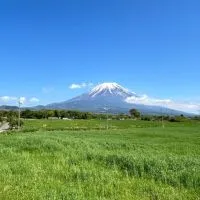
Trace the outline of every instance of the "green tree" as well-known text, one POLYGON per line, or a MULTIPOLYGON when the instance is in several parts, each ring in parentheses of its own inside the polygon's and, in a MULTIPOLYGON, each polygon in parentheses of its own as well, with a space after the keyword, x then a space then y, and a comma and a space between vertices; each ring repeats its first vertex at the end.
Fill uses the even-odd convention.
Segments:
POLYGON ((141 115, 139 111, 138 110, 133 108, 134 109, 130 109, 129 111, 130 115, 134 118, 140 118, 141 115))
POLYGON ((21 111, 21 117, 24 118, 29 119, 34 118, 34 112, 28 109, 27 109, 23 111, 21 111))
POLYGON ((52 110, 48 110, 47 113, 47 119, 50 117, 54 117, 54 111, 52 110))
POLYGON ((3 115, 4 114, 0 113, 0 123, 4 122, 3 121, 3 115))
POLYGON ((58 110, 54 110, 54 117, 57 117, 59 119, 61 116, 60 111, 58 110))
MULTIPOLYGON (((9 116, 7 119, 7 121, 9 124, 10 129, 14 129, 18 127, 18 119, 14 116, 9 116)), ((20 121, 20 125, 19 123, 20 127, 23 125, 23 121, 21 119, 20 121)))

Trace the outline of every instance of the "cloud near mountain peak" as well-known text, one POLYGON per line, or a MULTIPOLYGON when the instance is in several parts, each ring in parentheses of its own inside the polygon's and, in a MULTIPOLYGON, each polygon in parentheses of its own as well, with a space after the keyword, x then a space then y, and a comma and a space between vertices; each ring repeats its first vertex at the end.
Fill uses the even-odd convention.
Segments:
POLYGON ((92 87, 93 85, 93 83, 87 83, 83 82, 83 83, 78 84, 80 83, 76 84, 78 83, 73 83, 68 87, 71 89, 79 89, 88 87, 92 87))
POLYGON ((182 102, 174 101, 170 99, 160 99, 152 98, 146 95, 143 95, 139 97, 134 96, 126 98, 125 100, 127 103, 134 104, 140 104, 154 106, 159 106, 168 108, 176 110, 182 110, 182 111, 191 113, 198 114, 200 110, 200 105, 199 103, 187 102, 182 102))

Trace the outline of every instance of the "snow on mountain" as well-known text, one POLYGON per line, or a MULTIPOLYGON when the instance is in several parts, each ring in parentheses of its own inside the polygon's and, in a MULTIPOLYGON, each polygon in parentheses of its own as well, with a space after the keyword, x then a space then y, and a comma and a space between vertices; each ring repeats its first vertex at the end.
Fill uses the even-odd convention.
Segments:
POLYGON ((130 97, 132 96, 136 96, 136 94, 131 92, 127 89, 114 82, 110 83, 104 83, 100 84, 93 88, 89 94, 89 96, 93 98, 99 96, 109 96, 107 95, 114 96, 120 96, 124 98, 130 97))
MULTIPOLYGON (((125 88, 118 84, 114 82, 110 82, 112 83, 103 83, 98 85, 92 89, 89 93, 85 93, 83 94, 63 102, 55 103, 47 105, 45 108, 50 109, 62 109, 75 110, 95 112, 100 113, 105 112, 105 107, 109 108, 109 112, 112 113, 128 113, 131 108, 135 108, 139 110, 142 114, 160 114, 162 109, 162 106, 146 105, 145 104, 142 100, 147 100, 142 97, 141 97, 125 88), (131 99, 131 102, 127 101, 131 99)), ((165 108, 165 113, 170 113, 176 115, 185 114, 182 112, 165 108)))

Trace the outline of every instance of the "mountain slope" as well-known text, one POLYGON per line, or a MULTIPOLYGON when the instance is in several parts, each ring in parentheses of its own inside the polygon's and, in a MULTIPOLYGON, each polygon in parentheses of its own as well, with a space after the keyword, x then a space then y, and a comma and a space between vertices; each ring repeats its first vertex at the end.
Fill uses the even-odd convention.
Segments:
POLYGON ((2 105, 1 107, 0 105, 0 110, 6 110, 4 111, 9 110, 18 110, 18 107, 16 106, 2 105))
POLYGON ((128 113, 128 112, 131 108, 135 108, 138 109, 141 113, 146 114, 159 114, 163 113, 172 115, 176 115, 185 114, 184 112, 174 110, 166 108, 163 109, 162 107, 158 106, 151 106, 139 104, 132 104, 125 102, 126 98, 131 97, 138 97, 138 95, 132 92, 116 83, 104 83, 98 85, 92 89, 89 93, 86 93, 71 99, 63 102, 50 104, 45 107, 48 109, 65 109, 85 111, 95 112, 102 113, 100 112, 119 113, 128 113))

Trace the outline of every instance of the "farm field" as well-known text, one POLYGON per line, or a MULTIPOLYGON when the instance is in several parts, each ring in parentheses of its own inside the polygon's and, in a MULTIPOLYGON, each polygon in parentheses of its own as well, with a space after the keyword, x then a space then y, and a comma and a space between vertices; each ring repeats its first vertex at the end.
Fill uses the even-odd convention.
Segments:
POLYGON ((195 122, 179 123, 165 123, 165 128, 162 128, 160 122, 148 122, 128 120, 124 121, 109 121, 109 129, 105 130, 106 121, 88 120, 89 121, 79 120, 69 121, 53 120, 27 120, 24 125, 24 129, 20 132, 14 132, 10 134, 0 134, 0 199, 58 199, 81 200, 85 199, 90 200, 106 200, 119 199, 123 200, 134 199, 142 200, 153 199, 167 200, 170 199, 192 199, 196 200, 200 199, 200 124, 195 122), (99 125, 101 130, 93 130, 98 128, 99 125), (71 127, 76 127, 73 131, 71 127))
MULTIPOLYGON (((24 124, 23 129, 24 132, 29 131, 45 130, 49 131, 58 130, 106 130, 108 125, 108 129, 122 129, 137 128, 158 127, 162 127, 162 122, 160 121, 154 121, 132 120, 107 120, 95 120, 96 119, 88 120, 77 119, 75 120, 48 120, 44 119, 38 120, 39 119, 35 119, 31 120, 24 120, 24 124)), ((164 121, 164 123, 163 123, 165 127, 195 127, 199 126, 200 128, 200 122, 196 121, 189 120, 185 122, 172 122, 164 121)))

